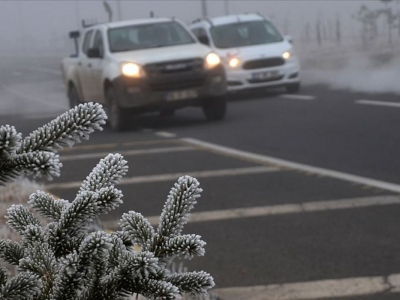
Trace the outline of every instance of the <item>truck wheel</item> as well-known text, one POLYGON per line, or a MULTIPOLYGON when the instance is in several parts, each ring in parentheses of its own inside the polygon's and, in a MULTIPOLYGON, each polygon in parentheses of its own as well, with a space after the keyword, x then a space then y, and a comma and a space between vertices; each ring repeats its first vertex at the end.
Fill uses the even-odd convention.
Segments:
POLYGON ((126 112, 124 112, 122 108, 120 108, 115 90, 112 88, 108 88, 106 94, 108 113, 108 122, 111 128, 116 131, 121 131, 125 129, 126 129, 127 125, 126 116, 126 112))
POLYGON ((160 110, 160 116, 162 117, 166 117, 173 116, 175 114, 175 110, 170 108, 166 109, 164 109, 160 110))
POLYGON ((71 85, 69 88, 68 92, 69 104, 70 108, 72 108, 82 103, 80 99, 77 91, 75 87, 76 86, 71 85))
POLYGON ((290 84, 286 86, 286 91, 289 93, 298 93, 300 90, 300 83, 296 83, 294 84, 290 84))
POLYGON ((221 96, 219 97, 215 97, 207 100, 203 105, 203 111, 205 115, 208 120, 222 120, 225 116, 227 108, 227 100, 225 96, 221 96))

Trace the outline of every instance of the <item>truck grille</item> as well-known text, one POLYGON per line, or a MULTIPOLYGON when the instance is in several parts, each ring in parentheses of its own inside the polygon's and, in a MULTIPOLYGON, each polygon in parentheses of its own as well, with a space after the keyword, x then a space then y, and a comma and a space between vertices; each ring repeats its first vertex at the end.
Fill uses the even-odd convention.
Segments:
POLYGON ((243 64, 243 69, 256 69, 263 68, 274 67, 282 65, 285 63, 284 59, 279 57, 274 57, 276 58, 270 58, 254 60, 248 61, 243 64))
POLYGON ((151 90, 156 91, 162 91, 175 90, 189 88, 193 88, 202 86, 204 82, 204 78, 190 78, 184 79, 186 78, 182 77, 177 80, 173 78, 167 79, 169 78, 164 78, 163 80, 151 81, 149 83, 151 90))
POLYGON ((198 72, 203 70, 203 59, 199 58, 194 59, 182 60, 173 61, 169 61, 165 62, 148 64, 144 66, 145 71, 148 76, 156 76, 162 74, 166 74, 186 72, 198 72))
POLYGON ((149 87, 154 91, 165 91, 199 87, 203 85, 205 78, 203 67, 204 61, 200 58, 192 59, 169 61, 144 65, 144 69, 148 78, 149 87))

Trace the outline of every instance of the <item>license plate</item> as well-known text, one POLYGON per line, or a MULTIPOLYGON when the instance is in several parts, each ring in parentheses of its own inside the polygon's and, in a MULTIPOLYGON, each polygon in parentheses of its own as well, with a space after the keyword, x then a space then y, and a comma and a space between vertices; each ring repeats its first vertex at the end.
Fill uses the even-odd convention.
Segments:
POLYGON ((197 90, 181 90, 179 91, 175 91, 167 93, 166 98, 167 101, 175 101, 179 100, 196 98, 198 97, 198 93, 197 90))
POLYGON ((255 80, 265 80, 272 79, 278 77, 279 77, 279 71, 271 71, 267 72, 264 72, 252 73, 252 79, 255 80))

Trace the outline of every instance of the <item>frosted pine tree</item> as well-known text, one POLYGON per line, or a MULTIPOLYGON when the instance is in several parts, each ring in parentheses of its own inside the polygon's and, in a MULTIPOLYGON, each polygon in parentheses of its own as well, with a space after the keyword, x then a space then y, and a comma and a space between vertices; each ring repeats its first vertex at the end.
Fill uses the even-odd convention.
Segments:
MULTIPOLYGON (((75 198, 71 201, 55 199, 51 194, 41 191, 31 194, 28 203, 33 209, 49 221, 43 225, 28 208, 22 205, 14 205, 9 208, 7 214, 7 224, 22 237, 21 241, 0 240, 0 256, 4 261, 17 266, 19 273, 13 277, 9 277, 5 269, 0 268, 0 299, 21 300, 91 300, 104 299, 117 300, 128 299, 133 295, 142 295, 150 299, 178 299, 183 294, 203 295, 214 286, 213 278, 206 272, 193 272, 173 273, 166 267, 171 259, 178 257, 187 259, 204 255, 205 242, 196 234, 182 234, 182 229, 202 190, 195 178, 184 176, 180 178, 170 191, 160 217, 159 225, 156 229, 139 213, 133 211, 123 214, 120 223, 121 230, 110 233, 93 230, 92 222, 101 215, 113 210, 122 203, 122 192, 114 187, 128 171, 127 163, 120 154, 110 154, 99 162, 82 184, 75 198)), ((59 175, 61 165, 56 150, 64 146, 73 144, 88 136, 93 130, 100 129, 106 118, 101 106, 89 103, 72 109, 43 127, 35 131, 25 139, 11 126, 0 126, 0 185, 22 175, 46 176, 50 177, 59 175)))

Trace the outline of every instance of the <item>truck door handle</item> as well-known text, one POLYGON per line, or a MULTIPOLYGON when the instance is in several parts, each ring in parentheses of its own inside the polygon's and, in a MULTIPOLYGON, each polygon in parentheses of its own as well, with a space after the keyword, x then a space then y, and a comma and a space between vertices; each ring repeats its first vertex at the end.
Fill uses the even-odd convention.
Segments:
POLYGON ((78 62, 78 66, 81 66, 83 64, 80 62, 78 62))
POLYGON ((92 64, 90 63, 87 65, 90 69, 92 66, 92 64))

